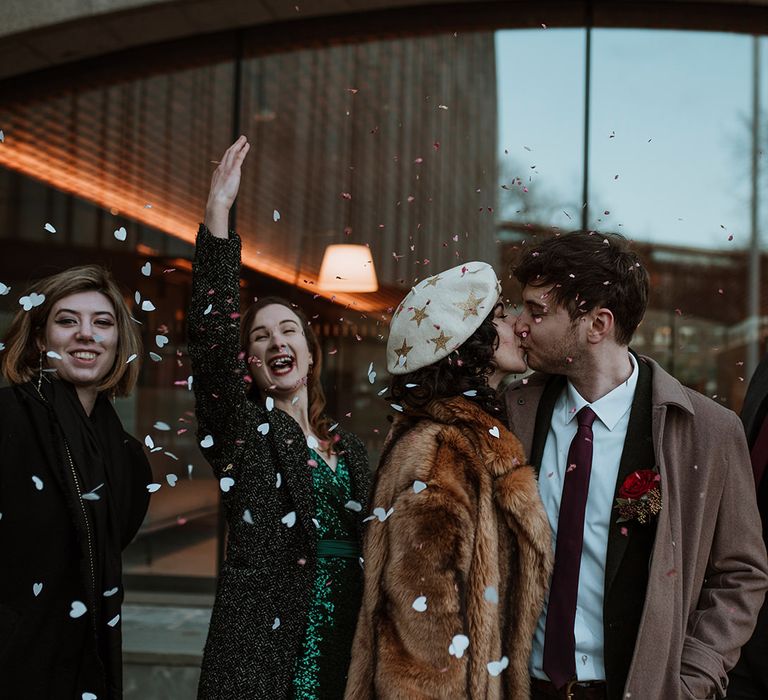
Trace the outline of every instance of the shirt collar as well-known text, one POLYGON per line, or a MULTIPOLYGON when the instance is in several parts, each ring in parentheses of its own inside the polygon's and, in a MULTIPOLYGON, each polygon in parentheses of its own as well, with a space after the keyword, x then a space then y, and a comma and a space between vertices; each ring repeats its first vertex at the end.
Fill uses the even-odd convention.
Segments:
POLYGON ((575 417, 579 410, 585 406, 590 406, 600 420, 608 430, 612 431, 621 419, 631 407, 638 379, 639 372, 637 362, 630 352, 629 357, 633 367, 632 373, 628 379, 617 386, 607 394, 591 404, 581 396, 569 380, 567 383, 565 413, 565 424, 570 423, 575 417))

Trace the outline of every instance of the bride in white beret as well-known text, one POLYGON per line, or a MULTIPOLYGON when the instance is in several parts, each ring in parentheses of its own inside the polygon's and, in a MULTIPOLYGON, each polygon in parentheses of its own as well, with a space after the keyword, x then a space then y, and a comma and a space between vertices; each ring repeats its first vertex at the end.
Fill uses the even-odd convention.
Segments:
POLYGON ((533 474, 518 439, 506 429, 503 404, 495 390, 504 375, 526 371, 523 351, 500 297, 500 285, 490 264, 469 262, 420 281, 401 302, 392 319, 387 349, 391 401, 396 413, 378 469, 371 507, 373 511, 364 540, 364 592, 345 697, 349 700, 380 699, 527 699, 529 695, 528 656, 551 568, 551 534, 533 474))

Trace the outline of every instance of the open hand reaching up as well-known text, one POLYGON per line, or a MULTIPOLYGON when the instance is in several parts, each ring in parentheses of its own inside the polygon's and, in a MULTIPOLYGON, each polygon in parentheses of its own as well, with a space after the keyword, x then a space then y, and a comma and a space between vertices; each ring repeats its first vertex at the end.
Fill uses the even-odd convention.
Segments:
POLYGON ((241 166, 250 148, 247 138, 243 134, 228 148, 212 176, 206 210, 205 224, 213 235, 222 238, 228 238, 228 220, 229 212, 238 194, 241 176, 241 166))

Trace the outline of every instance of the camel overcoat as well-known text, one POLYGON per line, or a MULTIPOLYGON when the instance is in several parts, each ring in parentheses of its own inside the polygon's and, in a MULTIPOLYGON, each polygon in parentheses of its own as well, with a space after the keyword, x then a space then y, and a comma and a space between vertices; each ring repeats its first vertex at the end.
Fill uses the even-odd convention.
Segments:
MULTIPOLYGON (((652 371, 652 428, 653 450, 661 480, 662 509, 658 517, 644 605, 628 675, 620 697, 647 700, 700 700, 726 697, 727 672, 737 661, 741 647, 750 637, 768 585, 768 566, 762 535, 749 454, 741 422, 733 412, 681 384, 648 357, 638 357, 652 371)), ((531 450, 540 400, 549 377, 539 373, 511 386, 505 391, 509 423, 527 450, 531 450)), ((616 539, 623 548, 626 538, 616 539)))
POLYGON ((458 397, 431 402, 424 412, 399 414, 391 428, 379 467, 371 506, 378 514, 369 522, 364 541, 365 586, 345 698, 352 700, 384 699, 389 700, 489 700, 498 698, 529 699, 528 658, 551 567, 551 536, 532 470, 527 464, 519 441, 505 426, 467 399, 458 397), (465 635, 470 643, 460 658, 448 652, 455 635, 465 635))

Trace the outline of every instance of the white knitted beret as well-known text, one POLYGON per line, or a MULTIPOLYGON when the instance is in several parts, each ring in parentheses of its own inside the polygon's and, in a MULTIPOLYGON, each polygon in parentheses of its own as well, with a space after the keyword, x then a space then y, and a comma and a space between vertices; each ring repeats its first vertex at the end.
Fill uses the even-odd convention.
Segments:
POLYGON ((497 303, 501 290, 501 286, 492 267, 485 262, 467 262, 421 281, 409 292, 397 308, 392 318, 387 346, 387 364, 389 372, 396 375, 405 374, 435 363, 453 352, 471 336, 497 303))

